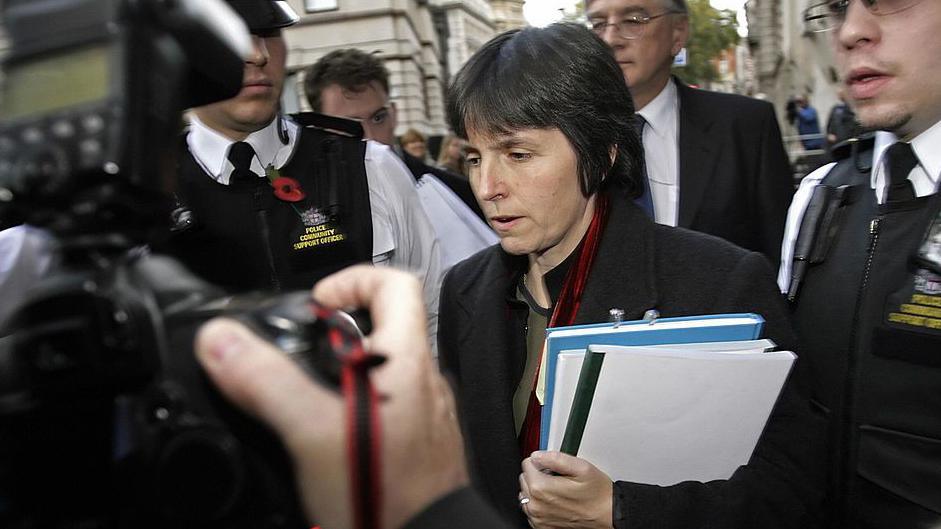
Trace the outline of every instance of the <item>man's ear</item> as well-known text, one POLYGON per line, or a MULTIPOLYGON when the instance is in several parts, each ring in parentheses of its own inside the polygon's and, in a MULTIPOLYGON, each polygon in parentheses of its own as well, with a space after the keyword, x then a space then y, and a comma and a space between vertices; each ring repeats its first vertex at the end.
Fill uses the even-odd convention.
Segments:
POLYGON ((671 49, 671 55, 676 56, 686 46, 689 36, 689 17, 685 14, 672 15, 673 21, 673 41, 671 49))

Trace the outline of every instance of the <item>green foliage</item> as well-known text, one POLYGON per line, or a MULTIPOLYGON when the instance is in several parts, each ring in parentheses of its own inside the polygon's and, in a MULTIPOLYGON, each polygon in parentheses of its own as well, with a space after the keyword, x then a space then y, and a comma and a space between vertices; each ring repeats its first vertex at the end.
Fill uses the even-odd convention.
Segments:
POLYGON ((687 66, 674 69, 675 73, 687 83, 702 85, 719 79, 718 71, 712 61, 723 51, 737 44, 739 39, 735 12, 731 10, 719 10, 712 7, 708 0, 688 0, 690 31, 690 36, 687 45, 687 66))
POLYGON ((578 0, 570 11, 566 11, 563 15, 562 22, 584 23, 585 4, 585 0, 578 0))

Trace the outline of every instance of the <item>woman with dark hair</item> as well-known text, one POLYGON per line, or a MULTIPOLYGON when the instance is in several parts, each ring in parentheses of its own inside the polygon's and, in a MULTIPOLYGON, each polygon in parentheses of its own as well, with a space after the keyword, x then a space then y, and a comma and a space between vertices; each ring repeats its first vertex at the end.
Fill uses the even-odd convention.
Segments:
POLYGON ((470 183, 487 218, 502 242, 455 266, 443 282, 438 336, 441 366, 454 377, 474 483, 505 516, 539 527, 802 527, 813 525, 819 501, 819 428, 795 382, 799 371, 785 387, 750 463, 726 480, 707 483, 687 482, 665 487, 613 481, 587 461, 555 452, 536 452, 540 404, 534 392, 547 327, 605 321, 610 308, 624 309, 627 319, 640 319, 648 309, 657 309, 663 317, 728 312, 757 312, 766 319, 767 336, 784 348, 793 348, 794 340, 766 258, 709 235, 654 224, 633 201, 641 189, 642 148, 635 130, 633 104, 619 68, 604 43, 582 26, 558 24, 549 27, 509 31, 486 43, 458 73, 449 91, 448 116, 453 131, 468 140, 467 157, 470 183))

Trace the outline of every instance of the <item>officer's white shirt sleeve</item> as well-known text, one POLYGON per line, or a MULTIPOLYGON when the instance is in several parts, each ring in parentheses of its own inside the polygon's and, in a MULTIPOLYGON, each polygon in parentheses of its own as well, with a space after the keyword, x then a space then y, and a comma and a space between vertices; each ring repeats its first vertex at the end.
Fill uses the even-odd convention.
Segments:
POLYGON ((435 232, 420 203, 411 173, 389 147, 373 141, 368 141, 365 158, 365 167, 369 191, 373 230, 373 264, 387 265, 415 273, 422 284, 428 322, 428 329, 432 350, 436 351, 436 339, 439 292, 443 273, 441 256, 435 232))
POLYGON ((45 230, 27 225, 22 225, 0 231, 0 301, 0 330, 5 321, 24 299, 28 291, 37 284, 55 265, 55 240, 45 230))
POLYGON ((803 217, 813 193, 814 188, 826 177, 836 164, 830 163, 817 169, 804 177, 792 200, 788 212, 782 244, 781 261, 777 281, 781 292, 786 294, 789 288, 794 248, 803 217))

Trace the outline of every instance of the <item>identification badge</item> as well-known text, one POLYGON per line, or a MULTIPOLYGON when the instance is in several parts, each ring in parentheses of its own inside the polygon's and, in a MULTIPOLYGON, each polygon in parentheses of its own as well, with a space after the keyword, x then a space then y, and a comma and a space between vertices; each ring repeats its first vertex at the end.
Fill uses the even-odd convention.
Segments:
POLYGON ((926 232, 925 237, 916 254, 916 259, 919 265, 936 274, 941 274, 941 211, 934 219, 926 232))
POLYGON ((339 222, 339 206, 332 206, 328 208, 310 208, 300 213, 302 224, 292 232, 291 244, 293 252, 302 252, 309 249, 330 247, 347 240, 347 234, 339 222))

